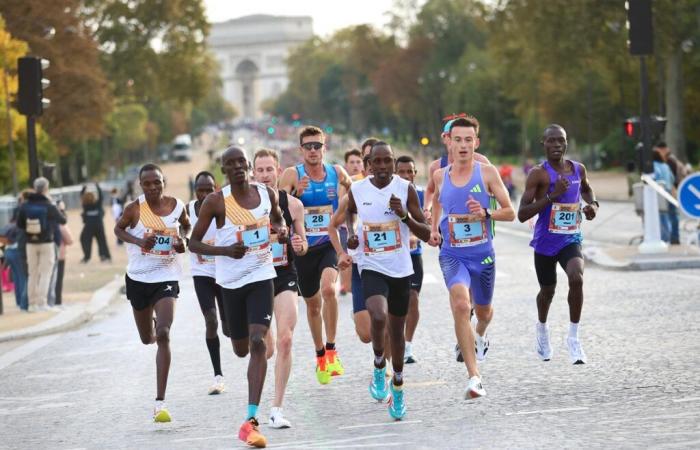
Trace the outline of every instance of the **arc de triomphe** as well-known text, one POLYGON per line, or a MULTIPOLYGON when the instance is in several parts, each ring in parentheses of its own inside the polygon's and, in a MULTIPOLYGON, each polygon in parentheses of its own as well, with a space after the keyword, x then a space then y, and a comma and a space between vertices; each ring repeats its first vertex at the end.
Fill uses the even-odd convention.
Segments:
POLYGON ((233 19, 225 22, 213 23, 208 43, 220 66, 220 73, 223 84, 223 95, 237 110, 241 119, 256 119, 262 115, 261 105, 265 100, 276 97, 286 89, 288 82, 285 60, 292 48, 313 36, 312 18, 307 16, 291 17, 264 15, 253 15, 233 19))

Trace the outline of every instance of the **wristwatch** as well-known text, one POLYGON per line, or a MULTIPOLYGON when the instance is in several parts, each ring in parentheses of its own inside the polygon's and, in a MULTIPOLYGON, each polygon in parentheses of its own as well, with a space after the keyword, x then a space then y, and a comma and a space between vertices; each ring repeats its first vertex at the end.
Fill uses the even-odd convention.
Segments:
POLYGON ((485 214, 485 218, 488 219, 492 218, 491 217, 491 212, 490 208, 483 208, 485 214))
POLYGON ((600 207, 599 202, 596 200, 592 200, 594 201, 590 202, 590 205, 594 205, 598 208, 600 207))

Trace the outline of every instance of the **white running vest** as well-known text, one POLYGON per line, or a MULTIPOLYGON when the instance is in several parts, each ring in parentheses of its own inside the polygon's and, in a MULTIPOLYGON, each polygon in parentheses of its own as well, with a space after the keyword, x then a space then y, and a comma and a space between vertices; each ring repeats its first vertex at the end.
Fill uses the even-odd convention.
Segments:
POLYGON ((134 244, 126 243, 128 259, 127 274, 132 280, 147 283, 153 283, 169 281, 179 281, 182 274, 182 262, 179 254, 174 250, 173 245, 180 228, 179 219, 186 205, 180 200, 176 198, 176 206, 168 216, 158 216, 151 210, 143 194, 138 197, 139 207, 139 220, 135 227, 125 229, 129 234, 140 239, 149 234, 154 234, 156 238, 156 244, 152 249, 147 251, 134 244))
POLYGON ((257 188, 261 203, 255 208, 251 210, 246 209, 239 205, 231 193, 230 185, 225 186, 222 190, 225 204, 226 217, 223 227, 216 230, 215 239, 215 246, 228 246, 242 241, 248 248, 243 258, 237 260, 226 256, 215 256, 215 276, 217 284, 228 289, 235 289, 259 281, 276 278, 276 273, 273 263, 270 241, 270 222, 269 218, 271 206, 270 200, 266 186, 251 182, 251 187, 257 188))
MULTIPOLYGON (((200 255, 190 251, 190 271, 192 276, 205 276, 215 278, 215 257, 211 255, 200 255)), ((202 239, 202 242, 209 245, 215 245, 216 229, 216 221, 214 218, 210 224, 202 239)), ((191 200, 188 205, 188 213, 193 229, 198 220, 195 209, 196 200, 191 200)))
POLYGON ((390 199, 392 194, 400 199, 405 211, 407 202, 409 182, 394 175, 392 181, 384 189, 380 189, 371 184, 371 177, 352 184, 351 188, 361 223, 357 231, 361 256, 358 260, 358 267, 360 271, 367 269, 378 272, 393 278, 402 278, 413 274, 413 267, 410 255, 410 232, 408 226, 402 222, 389 206, 390 199))

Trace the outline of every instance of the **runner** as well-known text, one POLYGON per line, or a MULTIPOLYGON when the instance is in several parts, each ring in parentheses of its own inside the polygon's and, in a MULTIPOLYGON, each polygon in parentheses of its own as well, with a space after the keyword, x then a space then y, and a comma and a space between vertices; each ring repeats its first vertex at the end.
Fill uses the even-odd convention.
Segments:
MULTIPOLYGON (((194 287, 205 322, 206 331, 205 338, 207 347, 214 371, 214 381, 208 392, 210 396, 220 394, 226 390, 220 362, 220 341, 218 335, 217 307, 222 326, 222 331, 226 337, 230 337, 226 321, 222 302, 223 296, 220 285, 216 284, 214 257, 190 252, 190 269, 193 279, 194 287)), ((188 214, 192 222, 193 227, 196 226, 199 212, 206 196, 215 191, 215 178, 210 172, 202 171, 195 176, 194 181, 196 199, 189 202, 188 207, 188 214)), ((216 233, 216 224, 213 220, 209 225, 203 238, 203 243, 214 244, 216 233)))
MULTIPOLYGON (((362 154, 359 149, 353 148, 345 153, 344 158, 346 171, 353 181, 364 178, 364 171, 362 154)), ((351 269, 346 269, 344 270, 340 270, 340 293, 342 297, 351 291, 352 276, 351 269)), ((347 250, 347 230, 344 225, 339 229, 341 241, 344 249, 347 250)))
MULTIPOLYGON (((421 241, 412 234, 410 240, 411 257, 413 266, 413 274, 410 280, 410 296, 408 313, 406 319, 405 342, 404 362, 409 364, 416 362, 413 354, 412 343, 416 328, 420 317, 419 308, 419 296, 423 280, 423 266, 422 255, 423 251, 421 241)), ((424 189, 415 185, 414 180, 417 173, 415 162, 411 156, 404 156, 397 157, 396 164, 396 171, 397 175, 411 183, 417 193, 421 209, 421 211, 424 207, 424 189)))
POLYGON ((481 382, 476 360, 485 358, 489 345, 486 329, 493 316, 492 301, 495 278, 495 257, 490 229, 493 220, 511 221, 516 217, 508 195, 495 167, 476 162, 473 156, 479 145, 478 132, 478 121, 472 117, 454 119, 449 132, 448 141, 455 163, 436 171, 433 178, 436 189, 433 201, 433 211, 436 219, 432 223, 430 245, 438 246, 443 238, 439 259, 445 282, 450 293, 450 300, 458 343, 468 371, 469 381, 465 396, 470 399, 486 395, 481 382), (477 321, 473 330, 469 320, 472 304, 472 297, 477 321), (495 196, 500 208, 491 211, 490 196, 495 196))
POLYGON ((548 361, 553 357, 547 318, 557 283, 556 270, 557 263, 564 269, 567 275, 569 288, 568 297, 570 322, 567 344, 572 364, 586 364, 586 356, 579 341, 578 331, 583 301, 583 276, 584 262, 581 251, 582 234, 580 230, 581 216, 581 198, 587 203, 582 210, 587 220, 595 219, 599 205, 588 180, 585 167, 581 163, 565 158, 567 147, 567 137, 565 129, 555 123, 544 128, 542 143, 547 160, 530 171, 527 178, 526 187, 519 206, 518 219, 523 222, 539 214, 535 227, 534 236, 530 244, 534 249, 535 268, 540 288, 537 298, 538 320, 536 327, 536 350, 541 360, 548 361))
POLYGON ((300 137, 300 150, 303 155, 303 163, 286 169, 281 176, 280 189, 292 194, 301 200, 304 206, 304 220, 309 249, 305 255, 294 258, 298 274, 300 291, 306 302, 307 308, 307 317, 316 352, 316 376, 320 384, 328 384, 333 376, 342 375, 344 371, 335 345, 338 317, 338 306, 336 294, 336 284, 338 276, 336 253, 329 242, 328 229, 332 213, 337 209, 339 200, 352 183, 342 166, 324 163, 325 148, 325 136, 320 128, 308 126, 301 130, 300 137), (326 344, 323 343, 324 326, 326 334, 326 344))
MULTIPOLYGON (((371 396, 376 400, 383 401, 391 394, 389 413, 395 419, 403 419, 406 410, 403 394, 404 329, 409 300, 410 276, 413 272, 409 247, 409 238, 411 231, 425 241, 430 237, 429 228, 425 222, 415 190, 410 183, 394 175, 395 159, 391 148, 387 143, 380 141, 373 145, 370 155, 373 176, 353 184, 348 195, 347 217, 348 247, 352 249, 359 248, 357 256, 364 296, 371 321, 371 333, 374 356, 374 373, 369 388, 371 396), (385 331, 388 326, 392 350, 393 380, 389 388, 385 379, 386 365, 384 354, 385 331), (355 234, 355 215, 360 217, 362 233, 355 234)), ((344 252, 339 259, 341 267, 349 267, 353 259, 344 252)), ((337 233, 332 239, 338 239, 337 233)))
POLYGON ((258 429, 257 413, 267 368, 265 336, 269 328, 273 312, 274 280, 276 275, 270 243, 270 231, 276 233, 278 242, 284 244, 287 240, 287 232, 274 190, 256 183, 249 183, 248 174, 251 168, 243 149, 233 146, 225 150, 221 157, 222 169, 230 183, 220 191, 207 196, 199 212, 199 220, 193 231, 189 246, 194 253, 215 256, 216 280, 223 290, 223 303, 235 354, 240 357, 250 356, 248 367, 248 405, 245 420, 239 430, 239 439, 254 447, 265 447, 267 442, 258 429), (203 239, 209 223, 216 219, 217 228, 214 246, 204 243, 203 239))
POLYGON ((148 163, 139 170, 139 181, 143 194, 127 206, 113 229, 117 238, 127 243, 128 264, 125 277, 127 298, 131 301, 136 326, 143 345, 157 344, 156 364, 157 388, 153 417, 154 422, 171 422, 171 416, 164 402, 171 360, 170 339, 170 329, 174 317, 175 303, 179 293, 179 280, 182 274, 181 261, 178 254, 185 252, 183 238, 189 232, 190 224, 182 200, 163 195, 164 179, 162 171, 157 165, 148 163))
MULTIPOLYGON (((288 428, 292 425, 282 414, 282 404, 292 365, 292 339, 297 320, 298 281, 294 261, 294 254, 303 255, 308 247, 305 235, 303 206, 299 200, 283 191, 278 191, 279 203, 287 228, 294 231, 287 245, 279 244, 273 239, 272 253, 277 276, 274 281, 274 313, 277 331, 277 354, 275 364, 275 395, 268 425, 273 428, 288 428)), ((254 175, 255 181, 276 190, 279 176, 281 172, 278 153, 273 150, 261 149, 254 154, 254 175)), ((268 334, 270 347, 274 347, 274 337, 271 330, 268 334)))

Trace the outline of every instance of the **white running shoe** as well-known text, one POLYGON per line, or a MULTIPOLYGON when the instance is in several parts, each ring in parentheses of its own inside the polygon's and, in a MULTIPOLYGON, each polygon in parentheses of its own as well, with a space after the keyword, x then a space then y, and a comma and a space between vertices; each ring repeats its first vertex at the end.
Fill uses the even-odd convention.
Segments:
POLYGON ((222 375, 216 375, 215 378, 214 382, 210 388, 209 389, 208 394, 211 395, 218 395, 224 392, 225 391, 225 387, 224 378, 222 375))
POLYGON ((271 409, 269 421, 268 425, 272 428, 279 429, 290 428, 291 424, 288 420, 283 417, 282 408, 276 407, 272 407, 271 409))
POLYGON ((417 362, 414 358, 412 351, 412 343, 407 341, 405 344, 404 359, 404 363, 409 364, 417 362))
POLYGON ((571 363, 577 365, 586 363, 586 357, 585 353, 582 348, 581 344, 578 338, 574 338, 569 336, 567 339, 567 345, 569 352, 570 359, 571 363))
POLYGON ((476 360, 480 361, 484 361, 489 348, 489 341, 487 333, 483 337, 475 333, 476 360))
POLYGON ((550 335, 548 326, 541 327, 539 323, 536 326, 536 347, 537 353, 541 360, 545 361, 549 361, 552 356, 552 347, 550 341, 550 335))
POLYGON ((485 396, 486 392, 482 384, 481 378, 478 376, 472 376, 469 380, 467 389, 465 393, 465 399, 474 399, 485 396))

